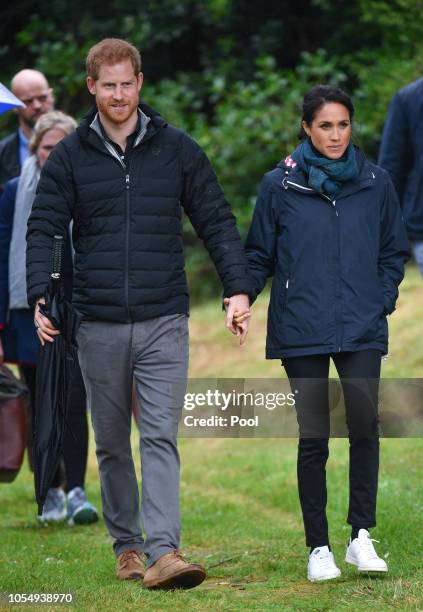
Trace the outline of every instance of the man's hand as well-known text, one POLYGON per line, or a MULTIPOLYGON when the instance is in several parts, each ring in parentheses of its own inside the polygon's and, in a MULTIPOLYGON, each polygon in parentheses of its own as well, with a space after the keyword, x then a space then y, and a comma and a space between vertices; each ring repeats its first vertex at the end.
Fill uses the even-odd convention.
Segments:
POLYGON ((248 332, 249 320, 251 316, 249 305, 249 299, 247 295, 243 294, 235 295, 230 298, 224 298, 224 304, 226 311, 226 318, 225 325, 232 333, 240 338, 240 345, 244 344, 248 332))
POLYGON ((4 360, 4 352, 2 343, 0 338, 0 365, 3 364, 4 360))
POLYGON ((54 327, 47 317, 43 316, 39 308, 39 304, 45 304, 45 298, 39 298, 36 303, 34 317, 34 324, 36 328, 37 333, 42 346, 44 346, 46 341, 49 342, 54 342, 54 336, 59 335, 60 331, 54 328, 54 327))

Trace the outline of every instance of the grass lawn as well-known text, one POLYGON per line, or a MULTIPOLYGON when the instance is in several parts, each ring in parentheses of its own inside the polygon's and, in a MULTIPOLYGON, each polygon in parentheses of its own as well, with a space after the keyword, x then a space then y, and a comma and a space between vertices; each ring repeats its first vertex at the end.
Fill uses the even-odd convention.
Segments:
MULTIPOLYGON (((376 550, 389 562, 391 572, 384 578, 360 577, 354 568, 343 561, 349 529, 346 524, 348 468, 346 440, 332 440, 328 470, 329 503, 328 510, 332 550, 342 571, 341 579, 314 585, 306 580, 307 551, 305 547, 296 486, 296 440, 289 439, 181 439, 180 444, 182 467, 181 494, 182 520, 182 547, 191 559, 205 563, 209 577, 202 586, 191 591, 170 593, 148 592, 137 583, 120 583, 114 578, 115 564, 110 541, 102 521, 93 526, 69 528, 65 525, 42 527, 36 523, 32 478, 26 465, 13 485, 0 485, 0 591, 74 593, 76 610, 273 610, 277 611, 370 610, 423 610, 423 493, 422 488, 423 440, 417 439, 383 439, 381 445, 381 470, 378 503, 378 526, 371 535, 381 541, 376 550)), ((266 314, 265 295, 254 308, 254 318, 247 344, 240 349, 233 338, 224 330, 218 301, 193 309, 191 320, 191 358, 190 373, 192 377, 277 377, 281 375, 280 363, 264 361, 264 334, 266 314)), ((409 267, 397 311, 390 319, 391 336, 390 357, 383 365, 383 377, 420 377, 423 367, 421 304, 423 300, 423 285, 415 267, 409 267)), ((88 496, 100 507, 99 487, 95 457, 91 446, 87 482, 88 496)), ((136 432, 134 427, 133 438, 136 450, 136 432)), ((134 456, 139 471, 139 458, 134 456)))

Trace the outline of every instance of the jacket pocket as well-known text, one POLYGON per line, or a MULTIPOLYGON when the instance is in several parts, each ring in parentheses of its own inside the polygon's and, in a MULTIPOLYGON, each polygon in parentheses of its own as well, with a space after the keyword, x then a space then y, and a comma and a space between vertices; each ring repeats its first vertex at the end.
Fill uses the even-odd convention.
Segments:
POLYGON ((285 312, 287 306, 288 300, 289 290, 290 280, 289 276, 285 277, 284 278, 283 292, 282 305, 282 312, 285 312))

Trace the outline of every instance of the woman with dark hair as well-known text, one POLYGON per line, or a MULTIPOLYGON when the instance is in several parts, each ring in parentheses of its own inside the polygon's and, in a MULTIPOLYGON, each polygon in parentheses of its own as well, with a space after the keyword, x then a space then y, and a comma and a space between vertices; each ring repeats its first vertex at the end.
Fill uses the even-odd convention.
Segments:
MULTIPOLYGON (((312 581, 336 578, 340 573, 330 549, 326 511, 326 466, 330 428, 328 388, 328 374, 331 357, 336 366, 343 389, 349 434, 350 474, 350 495, 348 521, 352 529, 345 560, 365 572, 387 572, 387 564, 376 553, 368 530, 375 525, 379 459, 378 394, 381 360, 388 347, 388 330, 386 317, 393 312, 408 255, 407 240, 396 194, 387 172, 369 162, 351 140, 354 107, 348 95, 337 87, 316 86, 304 96, 301 142, 290 157, 264 176, 247 240, 246 249, 257 296, 265 285, 268 277, 273 277, 268 317, 266 358, 281 358, 292 388, 296 390, 296 407, 299 426, 298 483, 307 544, 310 548, 307 577, 312 581)), ((238 325, 250 315, 240 312, 235 320, 238 325)))

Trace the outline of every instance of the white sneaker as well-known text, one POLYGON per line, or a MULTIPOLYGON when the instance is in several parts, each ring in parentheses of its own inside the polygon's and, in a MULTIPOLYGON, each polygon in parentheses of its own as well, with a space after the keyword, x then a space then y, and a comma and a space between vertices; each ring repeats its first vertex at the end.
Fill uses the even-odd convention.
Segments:
POLYGON ((45 502, 43 508, 42 514, 38 516, 38 520, 45 523, 52 522, 57 522, 65 519, 67 514, 66 509, 66 497, 64 491, 60 488, 51 487, 48 490, 45 502))
POLYGON ((71 527, 76 524, 89 524, 98 521, 98 513, 96 509, 87 499, 85 492, 81 487, 75 487, 67 494, 67 513, 68 523, 71 527))
POLYGON ((346 553, 345 561, 350 564, 356 565, 359 571, 370 572, 387 572, 388 568, 386 562, 378 556, 374 548, 373 542, 379 542, 370 538, 369 532, 365 529, 360 529, 357 537, 352 541, 350 540, 346 553))
POLYGON ((333 579, 339 577, 342 573, 335 563, 333 553, 330 551, 328 546, 321 546, 323 547, 314 548, 309 557, 308 566, 308 579, 311 581, 319 581, 333 579))

